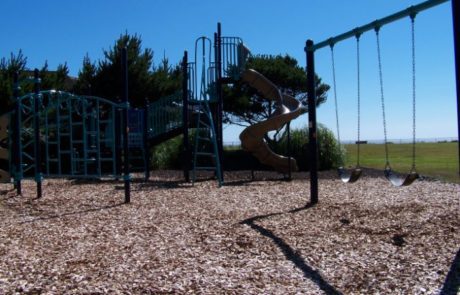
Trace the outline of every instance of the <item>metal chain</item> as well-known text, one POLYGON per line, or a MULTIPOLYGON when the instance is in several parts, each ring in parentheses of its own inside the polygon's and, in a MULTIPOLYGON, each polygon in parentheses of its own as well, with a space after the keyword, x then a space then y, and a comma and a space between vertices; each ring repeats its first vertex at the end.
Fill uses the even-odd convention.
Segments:
MULTIPOLYGON (((336 121, 337 137, 338 143, 337 147, 340 153, 341 151, 341 141, 340 137, 339 120, 338 106, 337 95, 336 79, 335 70, 334 46, 334 44, 332 44, 332 42, 330 46, 331 50, 332 69, 333 83, 334 97, 335 109, 336 121)), ((340 165, 342 166, 343 164, 343 160, 341 160, 341 161, 340 165)), ((340 159, 341 159, 343 158, 341 156, 340 159)))
POLYGON ((360 42, 359 44, 360 38, 360 34, 356 34, 357 54, 357 162, 356 166, 360 168, 360 119, 361 115, 360 111, 361 109, 360 102, 361 104, 360 91, 360 42))
POLYGON ((412 41, 411 39, 412 49, 412 108, 413 106, 412 113, 413 116, 412 121, 413 126, 412 150, 412 166, 411 170, 415 172, 416 166, 416 78, 415 55, 415 13, 410 16, 411 20, 411 33, 412 41))
POLYGON ((385 168, 390 168, 389 158, 388 145, 387 137, 386 118, 385 109, 384 92, 383 83, 382 66, 381 59, 380 42, 379 33, 380 27, 376 27, 375 30, 376 34, 377 46, 378 61, 379 73, 380 91, 381 97, 381 104, 383 121, 384 137, 386 164, 385 168))

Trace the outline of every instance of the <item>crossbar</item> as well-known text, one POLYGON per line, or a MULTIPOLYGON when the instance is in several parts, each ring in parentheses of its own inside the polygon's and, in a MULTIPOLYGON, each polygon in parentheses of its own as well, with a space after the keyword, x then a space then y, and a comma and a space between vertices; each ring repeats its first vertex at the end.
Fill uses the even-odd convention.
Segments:
POLYGON ((429 0, 416 5, 411 6, 406 9, 400 11, 385 17, 374 21, 341 34, 334 37, 329 38, 306 48, 307 51, 314 51, 320 49, 324 47, 333 45, 339 42, 347 39, 353 37, 358 36, 368 31, 377 29, 385 25, 408 16, 414 15, 424 10, 428 9, 446 2, 451 0, 429 0))

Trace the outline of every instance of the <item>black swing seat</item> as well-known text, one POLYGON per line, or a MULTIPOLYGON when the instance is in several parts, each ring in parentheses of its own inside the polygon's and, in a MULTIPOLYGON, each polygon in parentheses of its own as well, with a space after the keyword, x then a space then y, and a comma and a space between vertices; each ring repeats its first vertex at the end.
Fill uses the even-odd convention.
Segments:
POLYGON ((353 183, 357 181, 360 177, 362 173, 362 171, 361 169, 357 167, 352 169, 346 169, 342 167, 340 167, 339 166, 338 171, 339 176, 344 183, 353 183))
POLYGON ((384 170, 385 177, 396 187, 407 186, 411 185, 415 180, 419 178, 419 174, 417 172, 413 171, 410 172, 406 175, 400 175, 387 168, 387 169, 384 170))

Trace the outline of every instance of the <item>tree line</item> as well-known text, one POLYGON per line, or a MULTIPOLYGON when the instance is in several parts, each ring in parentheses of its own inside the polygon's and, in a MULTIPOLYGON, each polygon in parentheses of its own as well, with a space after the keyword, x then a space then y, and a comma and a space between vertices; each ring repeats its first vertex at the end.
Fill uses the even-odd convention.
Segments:
MULTIPOLYGON (((182 73, 180 63, 172 65, 165 56, 157 66, 153 62, 154 53, 152 49, 142 47, 142 39, 138 34, 131 35, 126 33, 121 35, 109 48, 103 50, 103 59, 94 62, 88 55, 83 57, 82 65, 76 78, 69 77, 69 69, 66 63, 58 65, 55 71, 50 71, 46 61, 40 70, 40 77, 42 81, 42 89, 55 89, 72 92, 76 94, 97 96, 112 100, 118 101, 122 92, 121 55, 121 48, 126 47, 128 54, 128 61, 130 105, 134 107, 144 107, 146 99, 151 102, 181 90, 182 73)), ((307 97, 307 76, 304 70, 293 57, 286 55, 259 55, 249 57, 246 67, 254 69, 263 74, 283 91, 297 98, 305 105, 307 97)), ((275 109, 273 103, 265 99, 258 92, 239 81, 224 87, 224 112, 225 122, 245 126, 264 120, 272 115, 275 109)), ((13 104, 12 93, 14 72, 20 73, 20 81, 31 75, 31 71, 27 67, 27 57, 20 51, 16 54, 11 53, 8 58, 4 57, 0 59, 0 114, 10 110, 13 104)), ((316 77, 317 106, 323 103, 327 100, 328 85, 323 83, 320 78, 316 77)), ((21 83, 21 90, 22 94, 33 91, 33 85, 31 81, 21 83)))

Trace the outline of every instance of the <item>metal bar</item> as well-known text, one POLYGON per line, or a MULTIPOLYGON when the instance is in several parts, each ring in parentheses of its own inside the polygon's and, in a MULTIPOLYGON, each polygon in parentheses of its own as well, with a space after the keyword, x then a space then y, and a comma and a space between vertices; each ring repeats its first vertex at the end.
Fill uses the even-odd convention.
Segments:
POLYGON ((112 163, 112 172, 117 178, 119 174, 118 172, 118 168, 119 158, 117 157, 118 153, 118 149, 119 139, 119 133, 116 133, 117 129, 119 132, 117 117, 118 119, 118 106, 112 105, 111 106, 111 114, 110 112, 112 126, 111 127, 111 143, 110 141, 112 154, 111 155, 113 160, 112 163))
POLYGON ((190 175, 189 173, 190 169, 191 153, 189 137, 189 113, 188 111, 189 107, 188 100, 189 96, 188 85, 188 81, 191 77, 188 76, 188 52, 184 50, 184 54, 182 64, 182 96, 183 104, 182 102, 183 110, 182 108, 183 138, 183 157, 184 161, 183 168, 184 177, 187 183, 190 181, 190 175))
POLYGON ((291 140, 290 123, 292 122, 288 122, 287 125, 287 144, 288 162, 288 180, 292 180, 292 176, 291 157, 292 159, 291 152, 291 140))
POLYGON ((100 101, 101 100, 97 99, 96 108, 96 125, 97 131, 96 142, 97 150, 96 155, 97 159, 96 162, 97 170, 96 168, 96 173, 99 177, 102 175, 101 158, 101 147, 100 143, 101 139, 101 131, 100 112, 100 101))
POLYGON ((128 93, 128 68, 127 49, 125 46, 122 50, 122 62, 123 72, 122 70, 123 78, 123 96, 124 105, 123 118, 124 120, 123 125, 124 143, 123 141, 124 157, 124 177, 125 199, 125 203, 130 203, 130 187, 129 154, 129 148, 128 135, 129 137, 128 120, 129 102, 128 93))
POLYGON ((76 174, 77 170, 75 158, 74 148, 73 137, 73 123, 72 112, 73 114, 72 105, 72 98, 69 96, 66 97, 67 107, 67 113, 66 118, 67 116, 68 121, 67 125, 69 129, 69 147, 71 166, 71 174, 74 175, 76 174))
POLYGON ((86 177, 88 174, 88 150, 91 146, 90 147, 91 142, 89 142, 88 137, 88 132, 90 138, 92 129, 91 127, 93 127, 91 116, 92 115, 88 116, 86 108, 85 102, 83 99, 78 102, 81 104, 82 110, 81 114, 82 126, 83 131, 82 129, 83 137, 82 135, 83 151, 83 173, 86 177), (87 126, 89 122, 89 133, 87 126), (86 119, 88 118, 89 120, 86 119))
POLYGON ((35 179, 37 187, 37 198, 42 198, 42 186, 41 164, 40 129, 40 111, 39 107, 40 99, 40 87, 41 81, 39 77, 39 70, 35 68, 34 73, 34 147, 35 169, 35 179))
POLYGON ((15 105, 14 126, 14 147, 13 151, 14 159, 14 172, 11 168, 14 176, 14 181, 17 194, 20 195, 22 194, 22 188, 21 184, 22 174, 21 143, 20 129, 21 115, 21 105, 22 101, 19 100, 19 94, 20 90, 19 83, 19 76, 18 72, 14 72, 14 86, 13 93, 15 105))
MULTIPOLYGON (((417 14, 417 13, 449 1, 450 0, 429 0, 413 6, 412 6, 383 18, 379 19, 336 36, 320 42, 307 49, 313 51, 339 42, 344 40, 374 29, 379 28, 387 24, 411 15, 417 14)), ((454 5, 455 0, 453 0, 451 5, 454 5)))
POLYGON ((459 47, 458 43, 459 39, 458 34, 458 28, 460 25, 459 20, 458 9, 460 9, 459 5, 457 0, 451 1, 452 5, 453 28, 454 42, 455 65, 456 73, 456 82, 457 104, 457 117, 458 139, 458 150, 459 172, 460 176, 460 98, 459 94, 460 88, 460 83, 458 78, 459 76, 460 68, 459 64, 460 60, 458 53, 459 47))
POLYGON ((61 125, 60 112, 60 106, 62 102, 61 101, 61 95, 59 94, 58 100, 58 104, 56 109, 56 127, 57 145, 57 149, 56 154, 57 152, 58 166, 58 173, 59 175, 62 174, 61 157, 61 152, 60 154, 61 148, 61 130, 60 123, 61 125))
POLYGON ((120 147, 121 143, 121 115, 120 102, 119 100, 117 106, 114 107, 114 132, 114 150, 113 148, 115 160, 114 162, 116 163, 115 168, 115 175, 117 175, 117 179, 121 174, 121 151, 120 147))
POLYGON ((143 121, 143 138, 144 160, 144 181, 148 181, 150 177, 150 145, 148 141, 148 135, 149 129, 148 125, 149 109, 149 102, 147 98, 145 100, 144 114, 143 121))
POLYGON ((217 105, 217 109, 216 116, 217 117, 216 126, 218 153, 220 168, 221 181, 224 182, 224 174, 223 151, 223 104, 222 81, 222 64, 221 47, 222 49, 221 39, 222 35, 221 30, 221 23, 218 23, 217 32, 215 36, 215 41, 216 45, 215 52, 216 76, 217 105))
POLYGON ((308 40, 305 47, 307 64, 307 82, 308 104, 308 108, 309 148, 310 184, 310 204, 316 204, 318 201, 318 158, 317 135, 316 105, 315 73, 314 60, 314 50, 310 50, 314 45, 313 40, 308 40))

